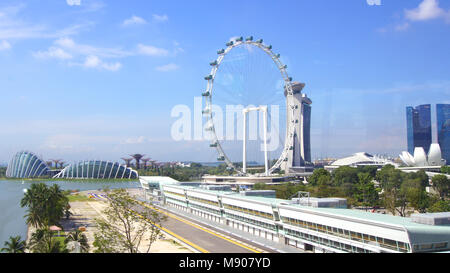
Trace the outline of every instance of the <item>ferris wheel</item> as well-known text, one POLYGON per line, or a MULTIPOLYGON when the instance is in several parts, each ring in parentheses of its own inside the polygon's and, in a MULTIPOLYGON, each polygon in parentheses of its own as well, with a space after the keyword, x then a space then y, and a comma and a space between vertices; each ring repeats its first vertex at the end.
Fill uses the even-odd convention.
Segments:
POLYGON ((275 170, 279 170, 283 163, 288 161, 289 151, 293 149, 293 137, 295 133, 294 123, 299 121, 292 119, 297 115, 299 110, 291 98, 293 94, 293 87, 292 78, 288 76, 286 64, 282 63, 280 55, 273 52, 272 46, 264 43, 262 39, 256 40, 252 36, 245 38, 236 36, 226 43, 226 48, 217 51, 218 58, 210 63, 211 71, 205 78, 207 82, 206 90, 202 94, 205 100, 205 107, 202 112, 206 119, 205 131, 209 133, 210 147, 215 149, 217 153, 217 160, 225 163, 229 169, 233 170, 239 175, 247 175, 247 161, 252 160, 263 164, 265 170, 258 175, 271 175, 275 170), (218 119, 224 117, 218 117, 213 109, 218 106, 228 109, 228 105, 240 105, 241 113, 237 112, 241 122, 238 127, 238 122, 227 122, 227 130, 231 124, 238 131, 242 127, 241 139, 234 139, 230 141, 223 136, 223 124, 218 119), (248 151, 249 143, 248 137, 255 129, 261 133, 262 137, 253 141, 258 150, 254 153, 258 156, 252 159, 248 151), (251 125, 246 115, 259 111, 259 130, 254 125, 252 130, 245 127, 251 125), (271 134, 270 138, 272 142, 278 137, 279 147, 268 151, 268 122, 271 127, 271 134), (275 114, 282 123, 276 121, 275 114), (237 163, 242 161, 242 167, 237 163))

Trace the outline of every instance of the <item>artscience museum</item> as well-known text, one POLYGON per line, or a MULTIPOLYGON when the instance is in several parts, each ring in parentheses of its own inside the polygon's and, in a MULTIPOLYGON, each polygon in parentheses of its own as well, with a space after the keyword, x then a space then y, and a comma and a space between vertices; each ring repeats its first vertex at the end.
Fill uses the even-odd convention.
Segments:
POLYGON ((400 159, 409 167, 417 167, 438 166, 442 166, 446 164, 446 161, 442 157, 441 150, 439 144, 434 143, 430 145, 429 151, 427 156, 423 147, 415 147, 413 156, 408 152, 404 151, 399 155, 400 159))

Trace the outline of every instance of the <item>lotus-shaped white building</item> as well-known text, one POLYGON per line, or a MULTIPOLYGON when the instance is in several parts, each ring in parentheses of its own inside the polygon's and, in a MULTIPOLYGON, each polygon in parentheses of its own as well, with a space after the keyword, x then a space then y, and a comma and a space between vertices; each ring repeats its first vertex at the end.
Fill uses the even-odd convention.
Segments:
POLYGON ((433 143, 430 147, 428 155, 424 151, 423 147, 415 147, 414 151, 414 155, 412 155, 404 150, 399 156, 400 158, 407 166, 414 167, 437 166, 442 166, 446 164, 445 160, 442 158, 441 151, 440 147, 438 143, 433 143))

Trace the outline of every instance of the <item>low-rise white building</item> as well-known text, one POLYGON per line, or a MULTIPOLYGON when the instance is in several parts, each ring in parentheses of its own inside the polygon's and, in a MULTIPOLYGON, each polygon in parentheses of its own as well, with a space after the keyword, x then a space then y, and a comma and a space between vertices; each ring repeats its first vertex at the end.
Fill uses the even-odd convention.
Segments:
POLYGON ((229 226, 272 241, 278 242, 308 251, 319 252, 373 252, 377 253, 386 252, 437 252, 450 250, 450 226, 437 224, 431 225, 419 222, 415 219, 341 208, 319 207, 297 204, 291 200, 286 200, 266 197, 242 195, 236 192, 211 190, 202 189, 198 187, 178 185, 171 180, 167 183, 162 180, 158 187, 161 191, 162 204, 229 226))

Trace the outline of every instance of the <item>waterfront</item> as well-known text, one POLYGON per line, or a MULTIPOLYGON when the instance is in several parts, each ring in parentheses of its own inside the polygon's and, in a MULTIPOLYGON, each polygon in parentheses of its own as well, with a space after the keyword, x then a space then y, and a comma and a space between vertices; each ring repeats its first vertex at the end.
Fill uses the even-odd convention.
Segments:
POLYGON ((139 187, 139 181, 128 181, 124 182, 120 181, 51 181, 38 181, 4 180, 0 180, 0 209, 3 213, 0 213, 0 245, 3 245, 4 241, 8 240, 9 236, 15 236, 20 235, 25 240, 27 232, 27 227, 24 216, 26 213, 26 208, 20 207, 20 201, 22 198, 24 193, 24 189, 28 189, 33 183, 39 183, 43 182, 50 186, 57 183, 63 190, 77 190, 82 191, 102 189, 106 187, 113 188, 135 188, 139 187))

